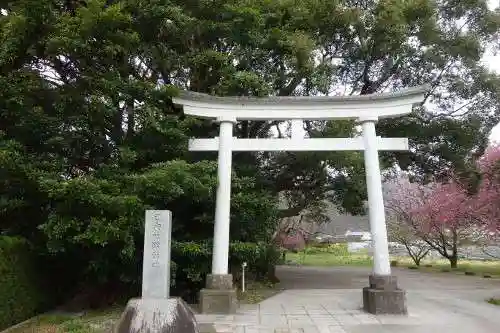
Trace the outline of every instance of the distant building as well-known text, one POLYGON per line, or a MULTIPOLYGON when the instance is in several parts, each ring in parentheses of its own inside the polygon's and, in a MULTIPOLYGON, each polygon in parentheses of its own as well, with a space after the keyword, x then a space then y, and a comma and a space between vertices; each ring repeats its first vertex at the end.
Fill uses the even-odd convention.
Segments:
POLYGON ((333 203, 327 202, 324 214, 328 217, 328 221, 323 223, 314 223, 314 221, 310 221, 305 218, 303 223, 311 225, 311 233, 315 241, 322 242, 327 242, 334 243, 371 239, 368 216, 356 216, 349 214, 340 213, 336 206, 333 203))
POLYGON ((372 238, 371 233, 372 232, 366 231, 352 231, 348 230, 345 234, 346 239, 350 239, 351 238, 361 241, 371 241, 372 238))
POLYGON ((279 242, 283 244, 283 247, 292 247, 292 244, 297 244, 297 247, 305 246, 308 241, 312 241, 322 243, 346 243, 366 242, 371 240, 368 216, 354 216, 350 214, 342 214, 332 202, 326 202, 326 207, 323 214, 327 217, 327 222, 319 223, 309 218, 305 215, 287 218, 283 220, 282 228, 278 236, 279 242))

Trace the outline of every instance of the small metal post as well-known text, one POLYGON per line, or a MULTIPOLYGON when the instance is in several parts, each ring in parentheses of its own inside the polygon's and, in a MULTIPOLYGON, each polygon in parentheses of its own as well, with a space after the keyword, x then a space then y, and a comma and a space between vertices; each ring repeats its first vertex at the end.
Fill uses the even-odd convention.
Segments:
POLYGON ((245 292, 245 268, 247 267, 247 263, 245 261, 242 265, 242 292, 245 292))

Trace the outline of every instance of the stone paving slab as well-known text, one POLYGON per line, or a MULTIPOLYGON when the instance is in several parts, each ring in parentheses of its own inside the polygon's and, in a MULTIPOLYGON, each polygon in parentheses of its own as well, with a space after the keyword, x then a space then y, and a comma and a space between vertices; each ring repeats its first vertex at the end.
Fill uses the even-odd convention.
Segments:
MULTIPOLYGON (((496 333, 500 332, 500 307, 486 303, 485 299, 495 295, 500 296, 500 281, 482 280, 478 278, 440 278, 434 275, 428 276, 421 273, 398 271, 398 278, 407 289, 408 316, 372 315, 361 310, 362 300, 362 291, 357 288, 359 283, 356 278, 353 280, 354 288, 314 289, 321 281, 309 281, 310 289, 289 289, 256 305, 243 305, 234 316, 215 316, 197 315, 198 322, 213 322, 218 333, 393 333, 496 333)), ((294 286, 309 286, 304 279, 299 283, 284 279, 286 284, 294 286)), ((354 277, 360 277, 360 270, 354 269, 354 277)), ((301 276, 305 272, 297 271, 294 276, 301 276)), ((348 273, 343 271, 343 279, 348 278, 348 273)), ((345 281, 340 281, 341 286, 347 285, 345 281)), ((328 270, 318 270, 322 274, 328 270)), ((306 272, 311 273, 309 267, 306 272)))
MULTIPOLYGON (((483 298, 482 302, 460 298, 468 293, 463 292, 455 297, 438 291, 408 291, 409 316, 374 315, 368 314, 360 310, 361 300, 361 291, 357 290, 292 290, 286 291, 252 307, 245 307, 239 310, 237 314, 228 316, 198 315, 197 320, 202 323, 213 322, 218 333, 296 333, 334 333, 383 332, 426 333, 438 330, 441 333, 451 332, 456 333, 468 332, 473 333, 488 333, 499 332, 500 322, 500 309, 486 303, 483 298)), ((500 295, 500 289, 493 291, 500 295)), ((488 290, 488 294, 494 290, 488 290)))

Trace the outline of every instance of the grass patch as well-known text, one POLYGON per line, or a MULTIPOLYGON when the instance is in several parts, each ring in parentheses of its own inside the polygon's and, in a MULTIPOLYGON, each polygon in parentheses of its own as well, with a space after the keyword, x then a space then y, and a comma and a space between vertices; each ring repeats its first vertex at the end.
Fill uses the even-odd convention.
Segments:
POLYGON ((500 298, 491 298, 487 300, 488 303, 494 305, 500 306, 500 298))
POLYGON ((301 265, 308 266, 345 266, 349 265, 360 266, 368 266, 372 265, 373 260, 368 254, 364 254, 338 255, 332 253, 324 252, 317 253, 287 253, 286 258, 287 261, 296 263, 301 265))
MULTIPOLYGON (((420 270, 430 272, 452 272, 458 274, 462 274, 469 275, 473 276, 478 275, 482 276, 487 275, 491 277, 496 277, 500 276, 500 261, 486 261, 464 260, 459 260, 457 268, 451 268, 448 260, 437 259, 439 260, 425 260, 425 264, 420 265, 420 270)), ((410 266, 414 264, 407 259, 407 266, 410 266)), ((401 266, 405 265, 402 263, 403 259, 400 259, 401 266)))
POLYGON ((242 292, 241 289, 238 289, 238 299, 241 303, 248 304, 255 304, 263 301, 264 300, 277 294, 283 290, 279 288, 279 284, 275 284, 270 282, 261 282, 249 281, 246 286, 245 292, 242 292))
POLYGON ((99 311, 91 311, 81 316, 66 314, 48 314, 39 316, 35 318, 29 323, 9 332, 10 333, 106 333, 111 332, 113 325, 119 318, 122 311, 122 307, 115 307, 99 311))
MULTIPOLYGON (((331 246, 331 248, 308 248, 304 251, 296 253, 288 252, 286 256, 287 263, 309 266, 371 266, 373 262, 371 257, 367 252, 349 253, 346 248, 339 246, 331 246)), ((500 260, 492 261, 459 260, 457 268, 451 270, 449 261, 445 259, 422 260, 418 269, 425 272, 449 272, 461 274, 496 277, 500 277, 500 260)), ((391 265, 394 267, 401 267, 405 268, 416 269, 413 261, 408 257, 391 257, 391 265)))

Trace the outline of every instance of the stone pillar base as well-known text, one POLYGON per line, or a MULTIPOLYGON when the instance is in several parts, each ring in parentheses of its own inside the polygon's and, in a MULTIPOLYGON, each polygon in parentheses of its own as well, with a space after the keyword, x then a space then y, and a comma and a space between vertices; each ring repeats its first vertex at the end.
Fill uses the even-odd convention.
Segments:
POLYGON ((190 307, 181 298, 173 298, 169 299, 131 299, 128 303, 125 309, 113 330, 114 333, 131 333, 154 332, 189 333, 198 333, 199 331, 195 316, 190 307))
POLYGON ((378 276, 370 275, 369 281, 371 286, 363 288, 363 307, 366 312, 373 314, 390 314, 407 315, 406 296, 405 291, 397 287, 397 278, 394 276, 378 276))
POLYGON ((231 274, 226 274, 224 275, 207 275, 206 288, 200 291, 200 311, 204 314, 231 314, 236 313, 238 306, 237 291, 233 287, 233 278, 231 274))

